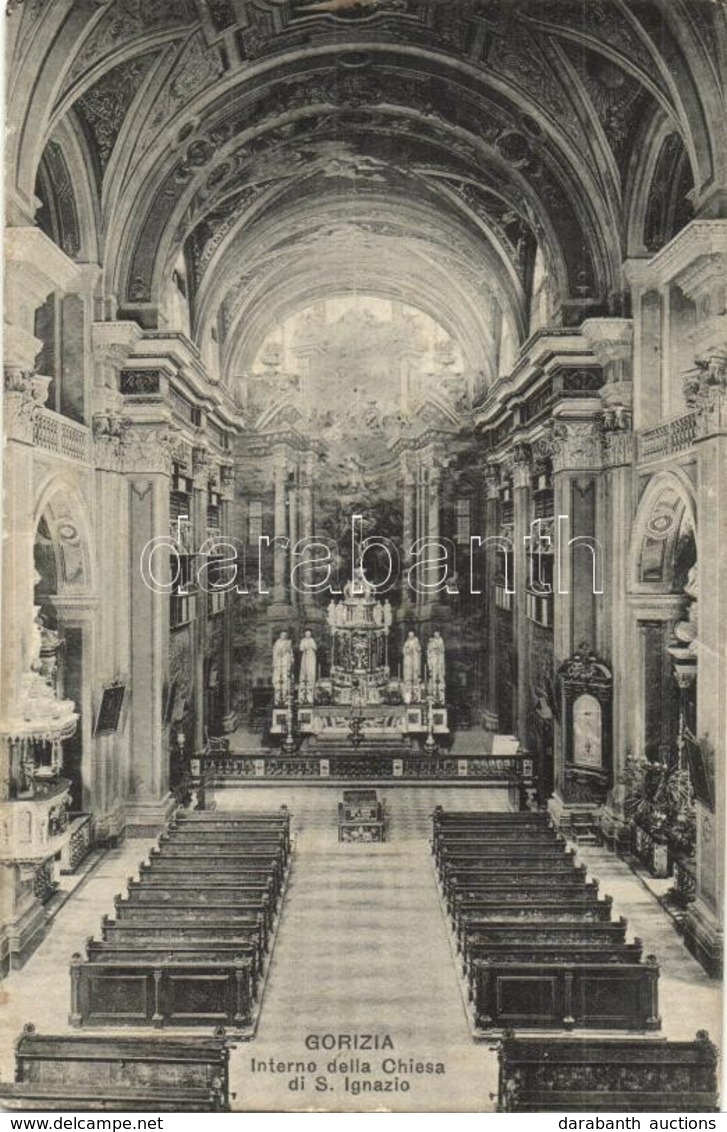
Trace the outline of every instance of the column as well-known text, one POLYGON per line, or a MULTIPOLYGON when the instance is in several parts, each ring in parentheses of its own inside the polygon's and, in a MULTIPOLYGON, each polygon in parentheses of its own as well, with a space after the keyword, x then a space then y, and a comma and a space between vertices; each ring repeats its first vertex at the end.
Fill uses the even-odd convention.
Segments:
POLYGON ((530 534, 531 504, 531 479, 532 475, 530 449, 526 444, 516 443, 513 450, 514 579, 513 630, 516 650, 518 678, 517 685, 517 699, 515 710, 516 734, 523 746, 527 745, 527 720, 530 679, 530 646, 528 622, 526 615, 526 597, 528 578, 528 567, 525 537, 530 534))
POLYGON ((698 376, 690 375, 688 397, 697 417, 697 494, 698 600, 697 739, 712 753, 715 809, 697 799, 697 891, 695 901, 687 908, 684 940, 710 973, 721 974, 724 923, 725 793, 725 751, 727 747, 727 572, 727 316, 724 281, 727 276, 727 220, 706 222, 694 222, 709 241, 702 255, 697 256, 675 277, 675 282, 695 304, 697 319, 692 341, 698 376))
MULTIPOLYGON (((495 584, 497 553, 495 544, 485 543, 485 592, 482 598, 486 603, 486 614, 485 661, 486 669, 482 723, 485 728, 497 732, 499 728, 498 694, 497 615, 495 596, 495 584)), ((485 470, 485 538, 494 538, 498 533, 498 498, 499 470, 497 465, 488 465, 485 470)))
POLYGON ((412 563, 411 548, 415 540, 415 511, 416 501, 415 497, 416 483, 415 473, 412 469, 410 454, 403 454, 400 463, 400 471, 402 482, 402 540, 403 544, 401 613, 403 617, 411 616, 415 605, 414 595, 408 582, 408 572, 412 563))
MULTIPOLYGON (((613 675, 613 783, 617 783, 624 769, 631 742, 630 717, 633 711, 633 679, 627 594, 629 587, 629 547, 633 506, 632 355, 636 340, 631 319, 592 319, 582 323, 581 331, 602 367, 606 381, 600 392, 602 407, 600 419, 603 446, 602 511, 597 527, 605 559, 605 600, 599 605, 600 615, 597 619, 596 651, 610 662, 613 675)), ((623 812, 623 787, 613 785, 602 818, 602 825, 609 839, 614 842, 624 838, 628 827, 623 812)))
MULTIPOLYGON (((207 595, 204 590, 199 590, 197 597, 195 612, 188 629, 189 635, 189 646, 193 675, 192 679, 193 697, 193 735, 186 735, 186 749, 188 754, 200 751, 205 747, 207 722, 206 715, 207 698, 206 661, 208 626, 208 614, 207 595)), ((192 474, 193 485, 191 515, 192 548, 195 554, 207 539, 207 511, 211 479, 214 475, 214 464, 210 450, 203 443, 193 447, 192 474)), ((195 559, 195 566, 201 565, 201 559, 195 559)))
MULTIPOLYGON (((136 425, 129 430, 124 457, 129 503, 129 571, 131 692, 133 708, 129 715, 130 757, 126 787, 127 804, 126 809, 127 829, 153 833, 166 821, 174 806, 169 790, 169 759, 165 743, 163 716, 164 693, 168 693, 169 653, 169 595, 150 588, 143 579, 140 564, 144 548, 150 540, 169 533, 169 498, 173 436, 166 421, 157 420, 136 425)), ((170 576, 164 565, 164 555, 160 552, 155 559, 155 574, 170 576)))
MULTIPOLYGON (((293 551, 300 537, 299 510, 299 492, 297 478, 290 486, 288 490, 287 504, 290 547, 288 554, 288 561, 291 565, 297 559, 293 559, 293 551)), ((300 593, 293 587, 289 574, 288 579, 290 604, 294 609, 298 609, 302 603, 300 593)))
POLYGON ((44 343, 35 337, 35 312, 53 291, 70 288, 78 276, 77 266, 39 229, 32 227, 7 228, 5 239, 6 276, 3 346, 4 352, 4 424, 6 443, 4 453, 4 530, 13 532, 13 538, 4 540, 2 622, 3 656, 0 707, 4 716, 18 699, 20 678, 26 670, 25 627, 32 619, 34 580, 33 551, 34 538, 32 501, 29 495, 33 482, 33 450, 36 413, 45 405, 50 380, 36 372, 35 360, 44 343))
POLYGON ((671 400, 671 317, 670 284, 666 283, 659 290, 661 310, 661 419, 668 419, 673 415, 671 400))
MULTIPOLYGON (((134 322, 93 323, 90 334, 93 373, 91 381, 95 503, 95 538, 99 600, 95 631, 90 642, 94 650, 89 688, 96 697, 103 686, 115 679, 125 682, 130 694, 131 673, 130 650, 130 616, 120 616, 130 607, 128 598, 132 572, 140 569, 119 550, 129 546, 130 491, 126 477, 124 453, 129 432, 129 424, 120 387, 120 373, 143 333, 134 322)), ((114 734, 91 737, 88 742, 89 782, 89 808, 93 810, 95 834, 100 842, 122 835, 126 821, 125 802, 130 775, 131 749, 131 728, 129 723, 114 734)))
MULTIPOLYGON (((593 556, 584 544, 568 545, 569 541, 582 535, 594 541, 598 536, 598 483, 601 466, 601 432, 597 420, 584 416, 582 404, 577 414, 561 407, 549 424, 546 445, 552 457, 556 523, 561 515, 567 518, 556 527, 555 540, 556 563, 554 575, 554 661, 556 670, 583 644, 594 650, 597 646, 599 618, 605 596, 593 593, 593 556)), ((554 795, 547 804, 557 821, 567 820, 568 796, 564 742, 561 721, 554 721, 554 795)), ((589 805, 593 808, 599 804, 596 799, 589 805)))
MULTIPOLYGON (((231 734, 236 728, 238 723, 237 706, 233 699, 233 682, 234 678, 233 663, 234 619, 235 604, 237 599, 234 590, 226 593, 224 611, 222 615, 223 636, 222 657, 222 671, 221 676, 223 684, 222 725, 224 731, 231 734)), ((223 465, 220 470, 221 522, 222 538, 233 535, 231 514, 234 495, 235 474, 233 464, 223 465)))
POLYGON ((273 549, 274 556, 273 583, 273 601, 268 615, 288 617, 290 611, 287 586, 287 564, 289 560, 289 554, 280 541, 288 537, 286 494, 288 466, 286 452, 281 448, 276 448, 273 453, 274 503, 274 536, 276 540, 273 549))

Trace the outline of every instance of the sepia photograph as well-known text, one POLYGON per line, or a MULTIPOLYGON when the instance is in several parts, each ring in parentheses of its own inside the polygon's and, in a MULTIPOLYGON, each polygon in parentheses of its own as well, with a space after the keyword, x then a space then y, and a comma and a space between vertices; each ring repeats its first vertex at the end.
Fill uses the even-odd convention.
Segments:
POLYGON ((727 0, 5 0, 3 425, 0 644, 0 1113, 135 1114, 128 1122, 9 1121, 7 1128, 174 1129, 176 1113, 533 1113, 537 1128, 718 1128, 722 1089, 727 699, 727 0))

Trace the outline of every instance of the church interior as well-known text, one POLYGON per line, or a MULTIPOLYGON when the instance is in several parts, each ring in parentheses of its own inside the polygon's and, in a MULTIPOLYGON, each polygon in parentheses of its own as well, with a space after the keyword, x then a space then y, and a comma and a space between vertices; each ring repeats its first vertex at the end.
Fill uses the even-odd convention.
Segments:
POLYGON ((721 1030, 727 734, 727 11, 706 0, 7 0, 6 61, 2 683, 0 690, 0 964, 6 1015, 0 1054, 2 1104, 152 1109, 478 1111, 615 1109, 714 1111, 721 1030))

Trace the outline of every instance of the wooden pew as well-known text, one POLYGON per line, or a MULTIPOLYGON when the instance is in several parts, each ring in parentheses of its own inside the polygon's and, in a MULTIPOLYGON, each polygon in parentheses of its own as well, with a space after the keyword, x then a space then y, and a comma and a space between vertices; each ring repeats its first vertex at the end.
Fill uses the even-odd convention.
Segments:
POLYGON ((271 870, 268 866, 247 864, 244 868, 214 869, 209 862, 202 861, 197 869, 192 872, 186 862, 154 856, 149 862, 142 862, 139 867, 139 879, 153 878, 161 884, 176 888, 188 884, 199 884, 212 888, 218 885, 257 883, 270 883, 272 896, 277 900, 282 889, 282 879, 277 868, 271 870))
POLYGON ((129 891, 139 888, 179 892, 186 890, 221 893, 228 899, 237 892, 249 894, 252 899, 266 895, 274 908, 277 903, 277 896, 272 878, 263 879, 258 877, 251 879, 237 877, 233 880, 226 874, 222 882, 214 884, 207 880, 200 880, 198 876, 180 874, 170 885, 169 875, 147 870, 136 880, 131 876, 128 881, 129 891))
POLYGON ((718 1112, 717 1051, 705 1031, 699 1031, 694 1042, 646 1038, 522 1038, 509 1033, 504 1036, 499 1048, 498 1112, 674 1112, 718 1112))
POLYGON ((597 881, 586 883, 579 881, 558 883, 558 878, 551 878, 548 882, 526 881, 509 885, 465 885, 453 889, 445 901, 448 913, 455 921, 463 905, 471 908, 478 900, 488 905, 499 902, 504 904, 514 897, 520 900, 540 903, 544 894, 556 894, 559 900, 568 900, 588 898, 592 901, 597 901, 599 886, 597 881))
POLYGON ((188 835, 184 832, 171 830, 160 834, 158 841, 159 850, 168 855, 178 853, 184 855, 192 852, 198 857, 203 854, 232 858, 241 858, 247 855, 257 857, 265 853, 272 854, 279 853, 283 865, 287 864, 289 853, 287 841, 284 833, 248 833, 231 838, 224 833, 204 835, 195 831, 188 835))
POLYGON ((140 962, 151 964, 172 961, 188 964, 204 964, 222 962, 232 963, 238 960, 247 960, 250 964, 250 989, 253 1000, 257 997, 261 973, 260 954, 254 941, 236 939, 220 940, 211 936, 196 941, 165 939, 162 935, 158 938, 148 936, 139 938, 136 942, 126 944, 114 941, 88 939, 86 946, 86 960, 95 963, 110 961, 116 963, 140 962))
POLYGON ((104 917, 102 924, 102 942, 119 947, 147 947, 154 949, 165 947, 173 951, 186 944, 192 948, 212 940, 221 943, 233 942, 238 948, 239 953, 252 959, 255 978, 263 971, 266 954, 258 925, 249 926, 238 921, 209 920, 202 924, 176 924, 168 918, 164 920, 116 920, 104 917))
POLYGON ((587 871, 585 866, 578 866, 568 869, 559 869, 533 874, 530 870, 521 868, 516 872, 502 865, 499 869, 489 869, 476 866, 462 866, 445 871, 441 881, 442 890, 447 901, 451 901, 455 893, 467 891, 484 893, 496 890, 501 891, 520 889, 526 890, 547 888, 562 891, 583 892, 589 885, 598 887, 596 881, 587 882, 587 871))
POLYGON ((129 881, 128 896, 129 903, 156 904, 164 903, 172 907, 185 904, 196 907, 200 904, 213 908, 223 908, 231 904, 249 904, 250 908, 257 908, 272 923, 273 905, 266 885, 215 885, 212 890, 204 885, 185 885, 171 889, 163 884, 150 884, 144 881, 129 881))
POLYGON ((281 889, 286 873, 286 865, 280 855, 270 855, 266 852, 251 854, 236 855, 212 853, 205 857, 189 848, 171 847, 167 845, 163 849, 151 848, 149 855, 149 866, 160 872, 182 872, 202 875, 208 872, 215 876, 221 876, 227 873, 234 875, 258 868, 265 874, 273 877, 277 889, 281 889))
POLYGON ((261 942, 264 950, 268 949, 269 933, 268 924, 265 916, 257 906, 246 904, 228 905, 224 907, 196 906, 191 905, 170 907, 164 903, 157 905, 132 903, 117 896, 115 900, 115 914, 117 921, 137 922, 150 920, 162 923, 169 923, 173 921, 176 926, 201 925, 217 920, 232 924, 242 924, 256 929, 260 934, 261 942))
POLYGON ((89 961, 76 954, 71 959, 71 1012, 69 1020, 72 1026, 231 1026, 238 1028, 248 1026, 252 1020, 253 990, 252 961, 244 956, 231 960, 192 962, 166 959, 151 961, 142 955, 134 960, 116 962, 112 960, 89 961))
POLYGON ((597 900, 554 900, 550 902, 538 901, 498 900, 490 904, 479 902, 471 906, 465 905, 459 910, 456 922, 457 945, 461 948, 463 935, 468 926, 477 923, 485 927, 489 921, 510 922, 514 928, 524 923, 537 923, 543 921, 558 921, 607 922, 611 919, 612 903, 610 896, 597 900))
POLYGON ((224 1038, 109 1037, 77 1035, 39 1035, 32 1025, 26 1025, 15 1047, 15 1083, 0 1083, 0 1100, 4 1108, 14 1110, 59 1111, 208 1112, 229 1110, 228 1048, 224 1038))
POLYGON ((543 943, 566 941, 575 941, 586 943, 622 944, 626 941, 627 922, 622 916, 619 920, 603 922, 543 920, 536 923, 526 922, 513 926, 512 922, 496 921, 466 921, 461 932, 461 952, 465 963, 475 948, 489 944, 507 943, 513 941, 537 945, 543 943))
POLYGON ((481 1029, 512 1027, 573 1029, 580 1028, 632 1030, 657 1030, 661 1024, 658 1014, 658 964, 652 955, 642 963, 609 964, 566 962, 519 963, 485 959, 475 960, 472 965, 472 988, 476 1025, 481 1029))
POLYGON ((576 868, 573 857, 562 855, 558 858, 546 859, 521 855, 508 858, 498 857, 470 856, 462 854, 453 859, 448 857, 443 858, 440 870, 440 880, 444 883, 447 877, 453 875, 461 875, 466 868, 474 868, 487 875, 501 874, 503 881, 508 875, 529 874, 532 879, 542 876, 550 876, 559 875, 564 878, 573 876, 576 868))
POLYGON ((523 827, 530 826, 552 826, 552 821, 549 814, 540 812, 526 811, 459 811, 447 811, 438 805, 434 810, 432 816, 435 825, 456 825, 471 822, 480 822, 484 824, 519 825, 523 827))
POLYGON ((529 868, 529 862, 535 862, 544 868, 546 863, 567 862, 575 866, 575 852, 557 844, 532 844, 527 840, 519 839, 515 844, 507 845, 497 842, 482 844, 467 840, 454 844, 445 841, 436 849, 435 860, 440 869, 446 864, 453 862, 476 862, 500 863, 519 862, 529 868))
POLYGON ((498 966, 502 965, 583 964, 613 965, 622 964, 639 964, 643 956, 643 946, 640 940, 629 943, 582 943, 575 941, 556 941, 536 944, 525 941, 521 942, 515 938, 508 942, 472 944, 463 972, 468 979, 470 1000, 475 998, 476 965, 484 960, 498 966))

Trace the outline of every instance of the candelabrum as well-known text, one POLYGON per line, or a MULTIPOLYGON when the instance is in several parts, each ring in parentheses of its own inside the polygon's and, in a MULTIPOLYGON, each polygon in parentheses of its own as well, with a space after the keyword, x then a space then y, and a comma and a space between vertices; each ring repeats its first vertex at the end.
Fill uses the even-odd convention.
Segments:
POLYGON ((348 724, 351 742, 354 747, 358 747, 364 739, 363 726, 365 718, 361 715, 356 715, 352 712, 348 724))
POLYGON ((427 698, 428 713, 427 711, 428 722, 427 737, 424 745, 426 752, 430 755, 434 753, 436 749, 436 743, 433 734, 433 719, 434 697, 430 692, 427 698))
POLYGON ((296 737, 295 689, 294 680, 290 676, 287 681, 287 690, 282 676, 279 686, 279 702, 285 703, 285 712, 283 748, 288 755, 294 753, 296 746, 296 737))

